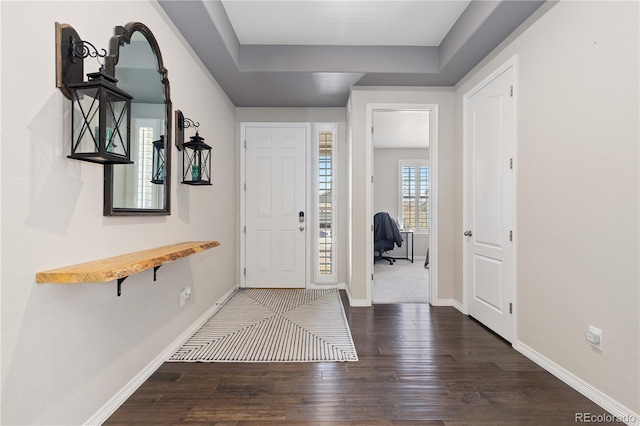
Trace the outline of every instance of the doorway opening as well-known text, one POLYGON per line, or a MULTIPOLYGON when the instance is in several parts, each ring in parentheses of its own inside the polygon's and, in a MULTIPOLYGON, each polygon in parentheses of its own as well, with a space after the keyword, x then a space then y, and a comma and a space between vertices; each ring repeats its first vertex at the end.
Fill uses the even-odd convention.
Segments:
POLYGON ((369 105, 368 118, 372 130, 369 143, 372 161, 372 196, 371 215, 381 212, 388 213, 397 228, 403 242, 383 253, 375 250, 376 235, 374 231, 374 258, 370 291, 372 303, 428 303, 432 300, 437 300, 437 284, 434 279, 437 268, 433 268, 437 248, 434 232, 437 221, 437 207, 435 185, 437 178, 437 152, 437 105, 403 105, 380 104, 369 105), (392 259, 379 259, 381 254, 392 259))

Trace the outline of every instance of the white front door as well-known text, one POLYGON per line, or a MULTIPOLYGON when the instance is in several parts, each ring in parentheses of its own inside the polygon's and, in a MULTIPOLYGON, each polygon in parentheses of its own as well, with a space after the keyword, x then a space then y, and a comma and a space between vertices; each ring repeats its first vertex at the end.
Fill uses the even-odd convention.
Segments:
POLYGON ((307 216, 306 207, 306 151, 308 128, 304 126, 280 127, 262 126, 257 124, 245 127, 246 152, 245 157, 245 216, 246 220, 245 249, 245 287, 272 288, 304 288, 306 284, 306 272, 305 268, 307 216))
POLYGON ((511 65, 466 99, 466 194, 466 228, 464 232, 468 313, 508 341, 513 339, 513 319, 512 315, 513 291, 513 244, 512 240, 513 218, 513 181, 512 164, 514 140, 514 102, 512 88, 514 84, 514 66, 511 65))

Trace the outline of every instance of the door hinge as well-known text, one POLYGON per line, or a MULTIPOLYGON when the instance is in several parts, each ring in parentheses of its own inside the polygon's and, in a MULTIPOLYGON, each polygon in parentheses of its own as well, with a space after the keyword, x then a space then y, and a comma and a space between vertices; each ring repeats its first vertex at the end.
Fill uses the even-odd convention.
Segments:
POLYGON ((374 232, 374 226, 372 223, 371 228, 371 232, 374 232))
POLYGON ((372 125, 371 130, 371 134, 374 134, 374 128, 372 125))
POLYGON ((243 270, 243 274, 246 278, 246 266, 243 270))
POLYGON ((511 229, 509 232, 509 241, 513 241, 513 232, 511 229))
POLYGON ((510 158, 510 169, 513 169, 513 158, 510 158))
POLYGON ((513 91, 514 89, 512 84, 510 87, 510 97, 513 97, 513 91))
POLYGON ((374 177, 372 175, 371 177, 371 183, 375 182, 374 181, 374 177))
POLYGON ((244 191, 248 190, 247 189, 246 181, 243 186, 244 186, 244 191))
POLYGON ((246 235, 246 226, 245 224, 243 231, 246 235))
POLYGON ((372 282, 374 279, 374 275, 372 272, 371 277, 372 282))
POLYGON ((247 146, 247 142, 248 141, 244 140, 244 147, 246 150, 247 146))
POLYGON ((513 312, 513 304, 511 303, 509 303, 509 313, 512 314, 513 312))

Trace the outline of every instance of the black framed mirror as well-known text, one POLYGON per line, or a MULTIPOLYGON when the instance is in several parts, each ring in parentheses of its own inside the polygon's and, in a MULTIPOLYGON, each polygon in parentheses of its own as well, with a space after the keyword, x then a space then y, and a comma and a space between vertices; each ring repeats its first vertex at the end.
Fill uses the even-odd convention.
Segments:
POLYGON ((111 39, 109 55, 105 58, 106 72, 118 79, 117 86, 132 95, 130 130, 132 164, 105 166, 104 191, 104 216, 129 215, 170 215, 171 151, 171 116, 172 108, 169 82, 158 44, 151 30, 142 23, 135 22, 116 27, 115 34, 111 39), (154 160, 161 150, 163 157, 163 170, 154 169, 157 165, 154 160))

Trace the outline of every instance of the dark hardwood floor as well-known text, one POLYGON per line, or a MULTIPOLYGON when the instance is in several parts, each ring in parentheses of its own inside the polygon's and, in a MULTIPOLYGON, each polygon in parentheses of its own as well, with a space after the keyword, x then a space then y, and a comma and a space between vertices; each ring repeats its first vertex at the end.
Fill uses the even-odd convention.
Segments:
POLYGON ((214 425, 270 425, 293 424, 362 425, 385 424, 474 425, 576 425, 576 413, 605 414, 602 409, 521 355, 508 344, 453 308, 418 304, 378 305, 367 308, 350 308, 342 291, 343 301, 359 357, 359 362, 337 363, 164 363, 110 418, 105 424, 154 424, 199 423, 214 425))

